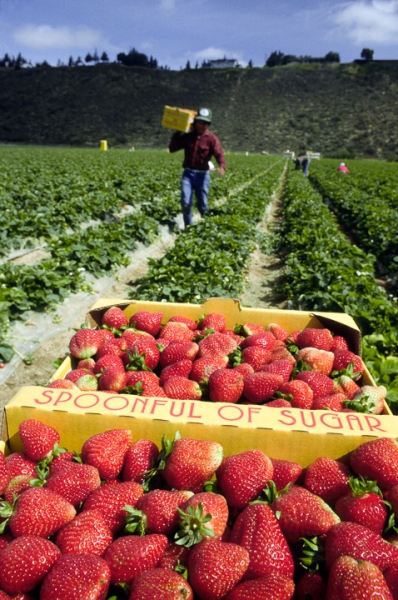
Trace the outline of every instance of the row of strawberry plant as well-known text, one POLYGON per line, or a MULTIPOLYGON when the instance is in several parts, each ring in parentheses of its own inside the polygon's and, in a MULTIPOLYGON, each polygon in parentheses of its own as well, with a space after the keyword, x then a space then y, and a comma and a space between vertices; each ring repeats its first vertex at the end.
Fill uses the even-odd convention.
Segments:
MULTIPOLYGON (((251 171, 252 178, 246 187, 236 188, 234 193, 227 194, 227 200, 219 204, 213 201, 210 209, 204 219, 188 227, 177 239, 174 247, 159 260, 150 260, 147 276, 134 282, 134 288, 130 293, 130 297, 145 300, 189 302, 199 303, 213 296, 238 297, 243 290, 245 269, 248 265, 256 234, 256 226, 263 218, 265 208, 270 202, 282 173, 285 161, 275 157, 270 158, 265 162, 262 156, 262 161, 258 161, 256 170, 251 171), (265 164, 267 168, 264 173, 265 164)), ((242 157, 237 157, 238 164, 242 164, 242 157)))
POLYGON ((337 219, 324 203, 321 195, 313 189, 307 178, 303 178, 301 173, 290 171, 284 188, 283 220, 279 234, 279 252, 285 255, 285 272, 281 291, 286 294, 293 308, 302 310, 333 311, 344 312, 351 315, 359 325, 363 334, 363 357, 377 383, 386 385, 389 390, 387 399, 395 413, 398 406, 398 307, 377 284, 374 275, 374 257, 351 243, 341 231, 337 219))

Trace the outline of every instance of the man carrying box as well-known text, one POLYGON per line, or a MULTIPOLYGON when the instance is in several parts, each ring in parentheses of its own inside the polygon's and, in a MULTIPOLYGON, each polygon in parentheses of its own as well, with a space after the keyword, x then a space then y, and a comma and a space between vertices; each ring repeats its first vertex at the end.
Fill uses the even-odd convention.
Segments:
POLYGON ((226 168, 226 164, 221 144, 217 136, 208 130, 212 117, 211 109, 201 108, 195 117, 192 131, 188 133, 175 132, 170 141, 169 150, 172 153, 183 149, 185 154, 183 165, 184 169, 181 181, 181 204, 185 226, 192 224, 192 211, 193 193, 195 193, 198 210, 202 217, 208 209, 208 198, 210 182, 210 171, 209 162, 214 155, 219 166, 218 171, 219 175, 223 176, 226 168))

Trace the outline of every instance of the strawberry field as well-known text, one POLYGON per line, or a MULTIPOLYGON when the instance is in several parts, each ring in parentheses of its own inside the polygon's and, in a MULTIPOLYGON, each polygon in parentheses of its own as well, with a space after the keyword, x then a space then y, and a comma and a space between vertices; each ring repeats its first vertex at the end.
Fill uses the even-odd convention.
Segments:
POLYGON ((139 152, 3 147, 0 151, 2 178, 0 185, 1 222, 0 269, 0 357, 6 365, 14 358, 18 342, 13 335, 15 324, 24 319, 28 311, 61 313, 64 300, 80 292, 92 290, 97 280, 105 276, 117 277, 133 256, 138 244, 150 247, 166 227, 171 232, 173 242, 160 258, 149 259, 146 275, 129 281, 124 298, 200 303, 212 296, 241 298, 249 283, 251 254, 255 248, 267 256, 277 256, 282 262, 275 296, 284 300, 289 308, 307 310, 346 312, 355 318, 363 333, 363 356, 377 384, 387 386, 389 403, 394 411, 398 398, 398 308, 396 303, 398 170, 396 165, 366 161, 349 162, 350 176, 337 173, 337 161, 312 161, 308 180, 294 170, 290 161, 278 156, 227 155, 228 171, 222 180, 213 173, 209 214, 184 231, 179 231, 179 184, 182 156, 159 152, 139 152), (276 218, 266 234, 260 226, 266 219, 271 205, 277 208, 276 218), (34 251, 41 258, 33 265, 23 260, 34 251))

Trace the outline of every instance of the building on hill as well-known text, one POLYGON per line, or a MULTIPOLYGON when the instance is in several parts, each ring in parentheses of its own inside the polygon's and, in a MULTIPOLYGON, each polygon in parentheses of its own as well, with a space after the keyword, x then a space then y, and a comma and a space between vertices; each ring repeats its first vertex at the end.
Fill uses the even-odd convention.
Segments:
POLYGON ((240 65, 239 61, 236 59, 228 59, 225 57, 222 59, 204 61, 202 65, 202 68, 210 68, 214 69, 221 68, 232 68, 239 67, 240 65))

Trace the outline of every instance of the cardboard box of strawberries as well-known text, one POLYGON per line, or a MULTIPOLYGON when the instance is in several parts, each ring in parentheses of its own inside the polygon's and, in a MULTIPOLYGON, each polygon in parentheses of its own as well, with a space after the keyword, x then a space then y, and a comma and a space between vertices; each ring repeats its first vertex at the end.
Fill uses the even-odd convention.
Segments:
POLYGON ((66 445, 79 451, 87 437, 108 428, 134 428, 137 435, 158 443, 164 433, 172 438, 178 431, 184 436, 221 443, 227 455, 246 450, 257 449, 285 460, 294 460, 304 467, 323 454, 336 460, 354 449, 367 438, 398 438, 398 419, 391 414, 384 400, 387 389, 375 384, 360 357, 360 332, 353 319, 347 314, 255 309, 242 307, 236 299, 212 299, 201 305, 125 301, 109 299, 96 303, 88 314, 86 326, 70 336, 70 354, 46 387, 32 386, 22 388, 5 408, 6 425, 3 439, 7 439, 12 450, 20 450, 18 428, 23 420, 32 418, 43 421, 61 432, 66 445))

